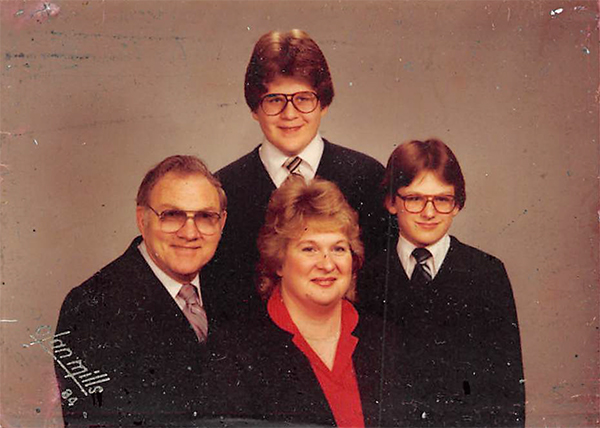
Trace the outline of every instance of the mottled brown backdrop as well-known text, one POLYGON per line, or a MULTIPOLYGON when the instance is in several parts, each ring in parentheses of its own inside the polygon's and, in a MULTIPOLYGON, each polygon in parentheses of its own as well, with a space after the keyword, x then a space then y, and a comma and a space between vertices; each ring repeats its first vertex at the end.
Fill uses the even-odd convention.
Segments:
POLYGON ((328 58, 337 93, 321 131, 331 141, 361 150, 384 162, 396 144, 409 139, 437 136, 449 144, 460 159, 467 179, 468 203, 455 222, 454 234, 505 261, 514 288, 523 341, 528 426, 591 426, 598 423, 599 358, 598 221, 598 3, 593 1, 171 1, 0 1, 0 115, 0 278, 0 411, 1 427, 61 426, 50 356, 38 345, 25 347, 39 326, 56 324, 60 304, 67 292, 124 251, 137 230, 134 221, 136 189, 146 169, 168 155, 182 153, 199 155, 215 170, 251 150, 261 139, 260 129, 251 117, 243 99, 243 74, 255 40, 270 29, 304 28, 317 40, 328 58))

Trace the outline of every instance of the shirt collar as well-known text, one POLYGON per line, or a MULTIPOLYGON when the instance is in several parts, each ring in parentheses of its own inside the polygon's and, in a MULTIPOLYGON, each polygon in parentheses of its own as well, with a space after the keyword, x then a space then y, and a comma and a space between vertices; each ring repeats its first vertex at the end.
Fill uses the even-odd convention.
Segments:
MULTIPOLYGON (((432 257, 427 263, 433 268, 433 276, 435 276, 439 270, 446 256, 450 246, 450 236, 446 233, 443 237, 434 244, 424 247, 432 253, 432 257), (431 265, 431 259, 433 260, 433 265, 431 265)), ((402 235, 399 235, 397 250, 399 258, 409 278, 410 278, 416 262, 411 256, 414 249, 417 248, 414 244, 405 239, 402 235)))
MULTIPOLYGON (((259 148, 259 156, 268 173, 277 187, 281 185, 288 175, 283 166, 283 165, 289 157, 267 140, 265 138, 259 148)), ((308 179, 314 178, 324 150, 324 142, 319 132, 313 139, 297 156, 301 157, 303 161, 301 168, 303 176, 308 179)))
MULTIPOLYGON (((171 296, 177 301, 176 297, 184 284, 181 283, 172 278, 159 268, 149 255, 145 241, 143 241, 138 245, 138 249, 153 272, 171 296)), ((198 273, 190 283, 197 289, 200 302, 200 305, 203 305, 202 299, 200 291, 199 274, 198 273)))

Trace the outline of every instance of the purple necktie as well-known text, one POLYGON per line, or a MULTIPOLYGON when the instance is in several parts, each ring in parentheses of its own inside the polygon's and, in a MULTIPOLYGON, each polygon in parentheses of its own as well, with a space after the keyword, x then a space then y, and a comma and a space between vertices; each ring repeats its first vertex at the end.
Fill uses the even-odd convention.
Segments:
POLYGON ((193 328, 200 342, 206 341, 208 330, 208 322, 206 312, 200 304, 199 298, 195 287, 190 284, 184 284, 178 294, 178 297, 182 298, 185 302, 183 312, 193 328))

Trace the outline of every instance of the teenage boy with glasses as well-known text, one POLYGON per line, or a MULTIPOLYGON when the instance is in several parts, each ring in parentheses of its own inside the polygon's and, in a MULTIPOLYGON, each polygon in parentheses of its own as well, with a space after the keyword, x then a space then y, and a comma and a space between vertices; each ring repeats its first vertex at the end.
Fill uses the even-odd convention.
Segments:
POLYGON ((240 318, 240 310, 251 315, 262 307, 254 283, 255 267, 259 257, 256 242, 271 193, 282 184, 290 174, 299 174, 310 180, 316 176, 337 183, 352 207, 357 210, 367 259, 372 258, 383 248, 388 215, 383 208, 378 188, 385 169, 378 161, 364 154, 334 144, 321 137, 319 131, 321 120, 326 114, 334 96, 333 84, 325 57, 316 42, 304 31, 292 30, 288 32, 272 31, 262 36, 255 45, 246 71, 245 84, 245 97, 253 118, 257 121, 264 135, 262 143, 249 153, 215 173, 222 183, 229 199, 228 220, 218 252, 208 268, 213 278, 220 283, 218 287, 223 303, 222 319, 240 318))
POLYGON ((358 284, 360 309, 382 315, 386 321, 397 325, 410 359, 413 390, 412 399, 421 415, 422 426, 523 427, 525 419, 525 395, 519 329, 513 293, 504 265, 497 258, 462 243, 448 233, 454 218, 464 206, 466 198, 465 183, 459 163, 449 147, 440 141, 432 139, 427 141, 411 141, 398 146, 390 156, 382 185, 386 192, 385 207, 397 220, 397 234, 385 253, 365 267, 358 284))

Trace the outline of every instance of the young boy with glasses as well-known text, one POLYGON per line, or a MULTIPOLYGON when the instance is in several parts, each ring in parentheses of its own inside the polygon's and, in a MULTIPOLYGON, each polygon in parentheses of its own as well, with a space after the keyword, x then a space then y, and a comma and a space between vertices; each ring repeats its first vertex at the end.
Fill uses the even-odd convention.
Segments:
POLYGON ((382 185, 386 192, 385 207, 397 220, 397 238, 384 254, 366 266, 358 284, 361 309, 377 313, 398 326, 410 358, 414 401, 421 414, 423 426, 482 426, 523 427, 525 417, 525 397, 520 340, 517 316, 511 285, 502 262, 495 257, 462 243, 448 233, 453 220, 466 203, 465 183, 459 163, 450 148, 440 141, 434 139, 426 141, 411 141, 398 146, 390 156, 382 185))
POLYGON ((334 144, 321 137, 319 131, 321 120, 326 114, 334 96, 333 84, 326 59, 316 42, 300 29, 287 32, 272 31, 262 36, 255 45, 246 71, 245 84, 245 97, 253 118, 257 121, 264 135, 262 143, 249 153, 216 172, 228 197, 228 221, 217 253, 210 267, 211 281, 224 297, 220 313, 212 313, 217 318, 241 317, 239 311, 255 312, 261 302, 255 289, 253 276, 258 258, 256 242, 271 193, 283 183, 290 174, 299 174, 310 180, 316 176, 337 183, 350 204, 358 213, 367 260, 383 249, 388 216, 381 204, 382 198, 378 191, 384 168, 378 161, 364 154, 334 144))

